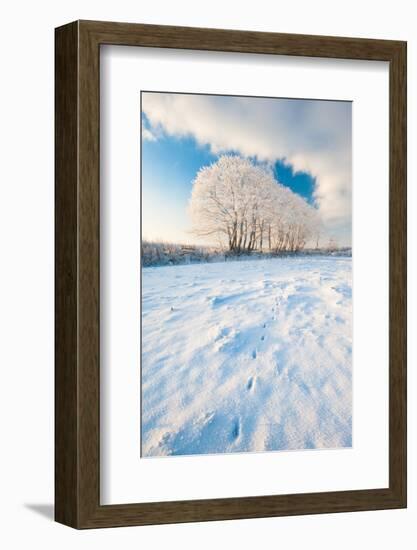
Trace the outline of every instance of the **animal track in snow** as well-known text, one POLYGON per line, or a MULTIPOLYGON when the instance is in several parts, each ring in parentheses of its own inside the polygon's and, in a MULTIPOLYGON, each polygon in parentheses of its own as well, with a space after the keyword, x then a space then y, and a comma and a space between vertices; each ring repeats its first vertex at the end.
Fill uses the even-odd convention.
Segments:
POLYGON ((239 438, 241 431, 240 420, 238 419, 236 419, 233 424, 232 433, 232 439, 235 440, 239 438))
POLYGON ((212 454, 217 453, 312 448, 339 448, 351 434, 352 357, 351 310, 351 259, 308 258, 249 260, 245 263, 237 262, 142 269, 143 348, 142 353, 142 456, 212 454), (338 262, 331 274, 329 268, 338 262), (259 281, 265 279, 264 288, 259 281))
POLYGON ((255 379, 252 375, 248 380, 246 387, 247 390, 250 391, 254 388, 255 380, 255 379))

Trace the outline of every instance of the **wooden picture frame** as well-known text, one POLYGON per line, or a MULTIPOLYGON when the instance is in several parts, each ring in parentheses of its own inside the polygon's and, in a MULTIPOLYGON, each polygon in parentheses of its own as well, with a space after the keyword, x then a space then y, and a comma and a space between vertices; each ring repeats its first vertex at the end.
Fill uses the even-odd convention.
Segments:
POLYGON ((406 507, 406 48, 406 42, 330 37, 85 21, 77 21, 56 29, 56 162, 56 225, 55 440, 55 520, 75 528, 93 528, 310 514, 401 508, 406 507), (115 505, 100 505, 100 466, 99 457, 100 436, 99 271, 99 204, 100 198, 99 171, 99 66, 100 46, 105 44, 280 55, 389 61, 390 106, 389 125, 389 228, 390 234, 389 263, 389 488, 298 494, 115 505))

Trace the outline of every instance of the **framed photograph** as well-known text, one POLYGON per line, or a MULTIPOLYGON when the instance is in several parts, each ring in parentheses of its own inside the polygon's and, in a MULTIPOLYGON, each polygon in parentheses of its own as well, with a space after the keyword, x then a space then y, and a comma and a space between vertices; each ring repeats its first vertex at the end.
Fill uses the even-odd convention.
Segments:
POLYGON ((85 21, 77 21, 56 29, 56 487, 55 520, 77 529, 385 509, 406 507, 406 42, 85 21))

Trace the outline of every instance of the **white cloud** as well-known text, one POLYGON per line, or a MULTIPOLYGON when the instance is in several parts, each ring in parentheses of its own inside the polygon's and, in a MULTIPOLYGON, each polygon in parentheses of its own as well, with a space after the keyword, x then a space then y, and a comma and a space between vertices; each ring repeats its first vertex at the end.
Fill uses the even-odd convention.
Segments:
POLYGON ((142 127, 142 138, 143 140, 152 141, 156 141, 157 138, 156 137, 152 132, 151 130, 145 127, 142 127))
POLYGON ((345 102, 252 98, 217 96, 155 93, 143 93, 142 106, 150 124, 149 132, 154 140, 160 132, 176 137, 193 136, 200 145, 209 145, 213 152, 235 151, 245 156, 253 156, 262 161, 274 162, 280 158, 291 164, 295 171, 306 171, 316 178, 315 197, 327 232, 341 239, 343 244, 350 241, 351 203, 351 103, 345 102))

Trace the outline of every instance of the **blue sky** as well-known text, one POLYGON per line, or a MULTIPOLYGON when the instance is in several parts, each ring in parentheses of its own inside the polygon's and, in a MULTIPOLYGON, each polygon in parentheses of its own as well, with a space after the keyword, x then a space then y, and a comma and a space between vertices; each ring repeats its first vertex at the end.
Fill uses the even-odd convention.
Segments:
POLYGON ((349 245, 351 237, 351 173, 351 104, 346 102, 250 98, 142 92, 142 236, 147 239, 194 243, 187 211, 193 181, 199 169, 216 161, 221 154, 232 153, 251 158, 254 162, 267 163, 272 167, 277 180, 317 207, 323 219, 327 238, 334 237, 342 245, 349 245))
POLYGON ((216 161, 218 155, 213 155, 207 146, 198 146, 193 138, 173 137, 164 135, 155 141, 143 140, 142 145, 142 234, 145 239, 176 241, 186 242, 192 240, 187 212, 187 206, 191 193, 192 183, 199 169, 216 161))

